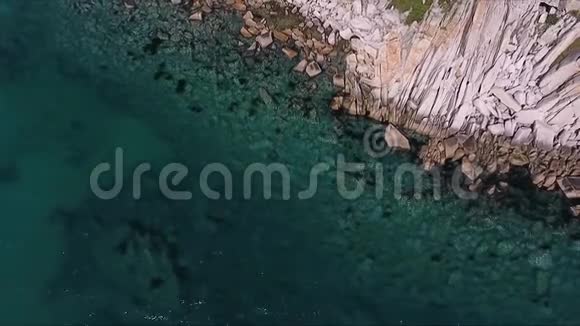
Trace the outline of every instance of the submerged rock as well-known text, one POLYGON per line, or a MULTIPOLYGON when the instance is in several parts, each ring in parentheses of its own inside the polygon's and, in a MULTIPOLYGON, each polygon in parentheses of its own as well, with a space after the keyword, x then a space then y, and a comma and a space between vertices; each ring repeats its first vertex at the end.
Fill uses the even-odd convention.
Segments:
POLYGON ((0 185, 3 184, 9 184, 17 182, 20 178, 20 173, 18 167, 14 164, 16 163, 12 163, 10 164, 0 164, 0 185))

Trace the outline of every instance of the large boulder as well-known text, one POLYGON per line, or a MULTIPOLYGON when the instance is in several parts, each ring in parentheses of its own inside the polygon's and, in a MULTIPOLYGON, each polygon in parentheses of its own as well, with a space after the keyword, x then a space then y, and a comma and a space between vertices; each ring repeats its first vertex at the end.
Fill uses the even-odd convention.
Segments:
POLYGON ((385 129, 385 133, 384 137, 385 141, 389 147, 401 149, 406 150, 410 150, 410 144, 407 138, 395 127, 390 123, 385 129))

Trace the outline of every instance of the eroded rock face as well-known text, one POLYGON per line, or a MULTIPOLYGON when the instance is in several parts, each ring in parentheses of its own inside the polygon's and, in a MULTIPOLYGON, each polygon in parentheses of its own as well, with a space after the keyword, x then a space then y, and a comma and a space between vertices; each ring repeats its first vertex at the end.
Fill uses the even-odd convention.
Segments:
MULTIPOLYGON (((488 171, 503 173, 509 171, 510 165, 528 167, 537 185, 553 190, 556 178, 577 173, 573 167, 578 165, 578 149, 580 145, 580 57, 577 46, 580 35, 580 25, 576 14, 570 12, 574 6, 573 1, 506 0, 490 1, 463 0, 455 2, 445 10, 435 0, 421 23, 404 24, 405 15, 398 12, 389 0, 322 1, 318 0, 280 0, 297 6, 300 13, 313 21, 318 21, 328 34, 349 40, 352 51, 345 57, 344 90, 339 96, 342 109, 349 113, 395 124, 444 141, 441 145, 443 152, 432 153, 425 165, 440 164, 448 159, 460 160, 465 156, 465 170, 473 171, 473 163, 488 171), (468 147, 482 148, 480 136, 485 134, 491 139, 493 155, 478 153, 468 147), (477 135, 476 146, 467 146, 463 142, 455 143, 451 140, 454 135, 477 135), (566 157, 557 157, 559 166, 549 166, 558 153, 565 153, 566 157)), ((333 110, 338 106, 338 101, 333 101, 333 110)))
POLYGON ((346 59, 346 94, 355 97, 356 107, 347 111, 403 125, 429 135, 452 134, 461 131, 485 130, 512 138, 517 135, 546 151, 559 146, 576 147, 580 145, 580 92, 578 88, 580 65, 580 56, 577 51, 567 51, 580 36, 580 25, 575 17, 566 11, 567 3, 558 8, 559 2, 523 1, 513 0, 483 1, 467 0, 457 2, 445 13, 435 1, 422 23, 407 26, 403 22, 404 16, 393 9, 388 0, 348 1, 286 0, 299 7, 299 12, 308 17, 322 21, 322 27, 333 29, 342 37, 350 40, 353 51, 346 59), (518 133, 519 128, 529 128, 530 133, 518 133), (544 21, 549 13, 554 19, 544 21))

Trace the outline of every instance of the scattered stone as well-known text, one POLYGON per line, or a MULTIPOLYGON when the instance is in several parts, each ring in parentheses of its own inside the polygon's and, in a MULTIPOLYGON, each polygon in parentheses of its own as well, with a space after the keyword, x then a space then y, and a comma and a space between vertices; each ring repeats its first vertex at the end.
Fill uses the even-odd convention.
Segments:
POLYGON ((555 185, 557 178, 555 174, 551 173, 547 175, 545 181, 544 179, 543 187, 548 188, 550 188, 555 185))
POLYGON ((463 143, 463 148, 466 154, 471 154, 475 153, 477 149, 477 145, 476 140, 474 136, 469 136, 463 143))
POLYGON ((510 158, 510 163, 515 166, 524 166, 528 164, 530 162, 529 161, 528 157, 524 155, 525 154, 519 151, 515 151, 511 153, 510 158))
POLYGON ((273 106, 274 102, 274 101, 268 92, 263 88, 259 88, 259 93, 260 97, 267 106, 273 106))
POLYGON ((480 176, 483 171, 483 168, 464 157, 462 161, 461 170, 464 175, 472 181, 474 181, 480 176))
POLYGON ((338 73, 333 75, 333 84, 335 87, 340 88, 340 89, 345 88, 345 79, 343 74, 340 74, 338 73))
POLYGON ((451 160, 455 162, 463 158, 465 154, 464 150, 462 148, 458 148, 455 152, 451 160))
POLYGON ((251 11, 247 11, 243 16, 242 18, 246 21, 248 20, 252 20, 252 22, 254 17, 252 12, 251 11))
POLYGON ((203 12, 196 12, 194 13, 188 18, 192 21, 201 21, 203 20, 202 13, 203 12))
POLYGON ((211 13, 212 11, 212 9, 206 4, 204 4, 201 9, 201 11, 207 14, 211 13))
POLYGON ((251 36, 256 36, 260 34, 260 30, 253 26, 250 26, 246 29, 253 35, 251 36))
POLYGON ((235 10, 240 11, 246 11, 247 8, 245 4, 241 1, 236 1, 232 6, 235 10))
POLYGON ((302 73, 304 72, 308 64, 308 61, 305 59, 303 59, 292 69, 297 72, 302 73))
POLYGON ((470 184, 468 188, 470 192, 475 192, 479 191, 481 186, 484 183, 480 180, 482 179, 477 179, 474 183, 470 184))
POLYGON ((538 186, 541 186, 544 182, 546 178, 546 175, 544 171, 543 173, 539 173, 534 176, 532 180, 533 183, 538 186))
POLYGON ((253 36, 246 27, 242 27, 240 31, 240 33, 243 37, 248 38, 252 38, 253 36))
POLYGON ((343 103, 343 97, 341 96, 337 96, 332 99, 331 104, 330 106, 333 111, 339 111, 343 103))
POLYGON ((306 68, 306 74, 310 77, 312 78, 319 75, 322 71, 322 70, 318 64, 317 62, 313 61, 308 64, 306 68))
POLYGON ((285 43, 289 40, 289 36, 281 32, 277 31, 273 31, 273 37, 277 40, 281 42, 285 43))
POLYGON ((136 0, 123 0, 123 5, 124 5, 126 9, 132 9, 136 8, 136 0))
POLYGON ((390 123, 385 129, 385 133, 384 137, 385 141, 389 147, 401 149, 406 150, 410 150, 410 144, 407 138, 395 127, 390 123))
POLYGON ((256 38, 257 43, 259 44, 262 49, 264 49, 270 46, 273 42, 272 34, 271 32, 267 32, 262 34, 257 37, 256 38))
POLYGON ((574 205, 576 206, 572 206, 570 207, 570 211, 572 215, 572 216, 576 217, 580 217, 580 205, 574 205))
POLYGON ((504 257, 502 256, 507 256, 511 254, 514 250, 515 246, 514 242, 509 240, 504 240, 500 242, 499 242, 497 246, 497 250, 496 250, 498 255, 504 257))
POLYGON ((558 181, 558 183, 559 187, 568 199, 580 199, 580 177, 566 177, 558 181))
POLYGON ((459 147, 459 145, 458 141, 456 137, 452 137, 448 138, 443 141, 445 156, 446 160, 454 157, 456 152, 459 147))
POLYGON ((548 270, 552 269, 553 265, 553 259, 551 254, 550 251, 544 250, 531 254, 528 260, 528 261, 532 266, 541 270, 548 270))
POLYGON ((298 54, 298 52, 289 48, 284 47, 282 50, 283 53, 290 59, 291 59, 295 58, 298 54))

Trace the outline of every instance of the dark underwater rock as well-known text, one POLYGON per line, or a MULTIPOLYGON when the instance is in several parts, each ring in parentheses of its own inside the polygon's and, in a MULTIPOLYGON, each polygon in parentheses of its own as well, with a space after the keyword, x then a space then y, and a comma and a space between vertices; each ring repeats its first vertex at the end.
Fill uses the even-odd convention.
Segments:
POLYGON ((4 164, 0 164, 0 184, 9 184, 17 182, 20 178, 20 172, 17 166, 14 162, 10 162, 12 163, 4 164))

